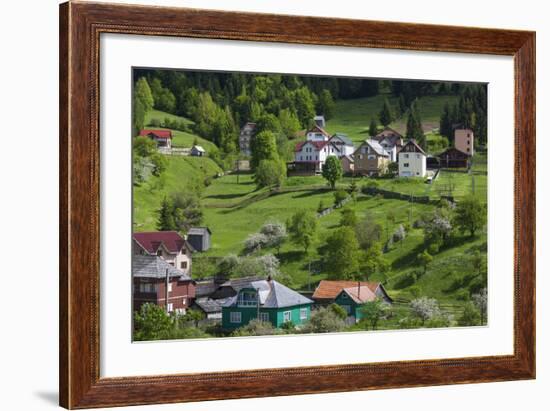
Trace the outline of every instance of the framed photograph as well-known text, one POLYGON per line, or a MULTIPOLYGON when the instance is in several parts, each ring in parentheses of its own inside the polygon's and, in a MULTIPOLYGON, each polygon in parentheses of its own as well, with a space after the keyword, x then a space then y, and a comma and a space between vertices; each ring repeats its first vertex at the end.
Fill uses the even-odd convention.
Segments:
POLYGON ((60 5, 60 405, 70 409, 528 379, 535 377, 535 32, 211 11, 191 9, 70 2, 60 5))

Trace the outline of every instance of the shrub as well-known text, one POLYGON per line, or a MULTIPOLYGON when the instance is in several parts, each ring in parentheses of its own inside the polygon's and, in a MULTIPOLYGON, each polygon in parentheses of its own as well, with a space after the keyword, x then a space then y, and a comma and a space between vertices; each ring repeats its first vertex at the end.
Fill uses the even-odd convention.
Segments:
POLYGON ((312 313, 311 318, 307 321, 302 329, 303 333, 324 333, 342 331, 346 325, 343 319, 338 316, 333 310, 326 308, 320 308, 312 313))
POLYGON ((251 336, 274 335, 279 334, 282 332, 276 328, 274 328, 271 322, 266 322, 256 319, 252 319, 248 324, 244 326, 239 328, 232 333, 233 336, 251 336))
POLYGON ((332 303, 329 307, 329 309, 333 311, 338 317, 344 320, 346 319, 348 315, 345 309, 341 306, 335 303, 332 303))

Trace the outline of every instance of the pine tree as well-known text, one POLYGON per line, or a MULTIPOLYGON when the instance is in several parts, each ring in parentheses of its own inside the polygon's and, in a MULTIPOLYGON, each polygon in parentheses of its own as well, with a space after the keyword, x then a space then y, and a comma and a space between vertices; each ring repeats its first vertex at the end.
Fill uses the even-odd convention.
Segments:
POLYGON ((406 104, 404 95, 401 93, 399 96, 399 102, 398 100, 400 116, 401 117, 405 114, 407 110, 407 106, 406 104))
POLYGON ((407 123, 406 135, 407 139, 415 139, 422 148, 425 148, 426 144, 426 139, 422 128, 422 124, 420 114, 415 101, 410 108, 407 123))
POLYGON ((171 203, 165 196, 161 204, 161 207, 158 211, 157 229, 160 231, 171 231, 177 229, 173 214, 173 207, 171 203))
POLYGON ((372 118, 369 127, 369 136, 374 137, 378 132, 378 126, 375 118, 372 118))
POLYGON ((384 103, 382 109, 379 114, 379 118, 381 123, 384 127, 387 127, 394 119, 393 112, 390 104, 387 98, 385 98, 384 103))

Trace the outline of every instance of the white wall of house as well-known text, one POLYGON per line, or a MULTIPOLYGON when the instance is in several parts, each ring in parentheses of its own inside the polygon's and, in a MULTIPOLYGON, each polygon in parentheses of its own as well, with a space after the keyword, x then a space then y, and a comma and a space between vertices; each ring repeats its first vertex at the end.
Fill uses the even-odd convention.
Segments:
POLYGON ((328 137, 322 133, 321 132, 317 132, 313 131, 312 132, 308 132, 306 136, 308 141, 327 141, 328 139, 328 137))
POLYGON ((398 155, 398 163, 399 177, 426 177, 426 157, 424 154, 416 152, 400 152, 398 155))

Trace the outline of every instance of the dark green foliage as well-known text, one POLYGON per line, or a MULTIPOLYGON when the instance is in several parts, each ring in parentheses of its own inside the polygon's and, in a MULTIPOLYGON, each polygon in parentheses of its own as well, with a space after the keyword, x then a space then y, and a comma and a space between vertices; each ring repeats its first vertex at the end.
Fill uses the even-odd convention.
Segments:
POLYGON ((390 123, 394 121, 395 118, 393 110, 387 98, 385 98, 384 101, 383 106, 379 114, 379 119, 381 124, 385 127, 387 127, 390 123))
POLYGON ((355 229, 355 233, 359 243, 362 249, 366 251, 370 249, 373 245, 381 240, 383 230, 381 225, 377 223, 374 215, 370 214, 366 214, 364 218, 356 225, 355 229))
POLYGON ((275 135, 269 131, 264 131, 259 133, 258 133, 252 141, 251 148, 252 155, 251 158, 251 166, 254 171, 257 168, 262 160, 278 160, 279 158, 277 150, 275 135))
POLYGON ((462 326, 469 326, 480 325, 481 321, 481 317, 480 312, 472 302, 470 302, 465 305, 461 316, 458 320, 458 324, 462 326))
POLYGON ((463 198, 458 204, 455 211, 455 223, 462 232, 468 232, 472 238, 474 237, 476 232, 482 228, 483 228, 486 222, 486 207, 477 197, 469 195, 463 198))
POLYGON ((157 230, 162 231, 169 231, 176 230, 176 224, 174 218, 173 212, 173 208, 174 208, 172 203, 169 199, 165 197, 161 203, 161 207, 158 212, 157 230))
POLYGON ((166 313, 165 309, 157 305, 149 303, 146 304, 142 305, 140 311, 134 313, 134 339, 140 341, 166 339, 170 338, 175 329, 174 319, 166 313))
POLYGON ((378 125, 375 118, 372 118, 370 122, 369 129, 369 136, 374 137, 378 132, 378 125))
POLYGON ((340 160, 335 156, 329 156, 325 162, 322 167, 322 175, 327 181, 332 189, 334 189, 337 181, 342 178, 343 172, 342 166, 340 160))
POLYGON ((335 104, 332 95, 330 91, 324 88, 319 95, 317 106, 317 110, 318 114, 324 115, 325 119, 328 120, 332 117, 334 109, 335 104))
POLYGON ((415 139, 420 146, 425 149, 426 147, 426 138, 423 131, 422 127, 422 123, 419 110, 418 110, 416 102, 411 105, 407 119, 406 132, 406 139, 415 139))
POLYGON ((137 137, 133 139, 133 148, 135 156, 144 157, 149 157, 157 152, 157 146, 156 142, 149 138, 143 137, 137 137))
POLYGON ((424 252, 418 254, 417 257, 417 263, 423 267, 424 275, 427 271, 427 269, 433 260, 433 258, 427 250, 422 251, 424 252))

